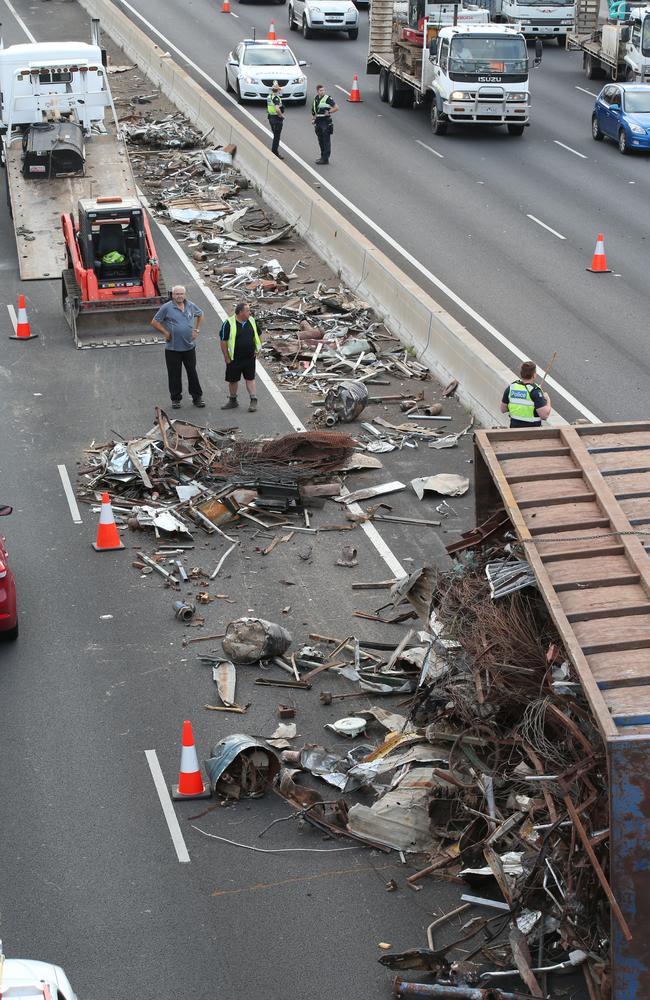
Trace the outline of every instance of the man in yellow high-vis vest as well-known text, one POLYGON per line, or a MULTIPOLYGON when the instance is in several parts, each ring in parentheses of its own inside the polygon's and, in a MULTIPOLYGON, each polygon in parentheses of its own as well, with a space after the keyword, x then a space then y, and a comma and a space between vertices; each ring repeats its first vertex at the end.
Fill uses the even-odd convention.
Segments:
POLYGON ((500 406, 501 412, 510 414, 510 427, 541 427, 542 421, 549 418, 551 411, 550 398, 535 381, 537 373, 535 363, 531 361, 526 361, 521 364, 520 378, 516 380, 505 389, 500 406))
POLYGON ((250 314, 250 306, 246 303, 239 303, 235 308, 234 314, 225 320, 220 330, 220 345, 226 366, 225 379, 228 385, 229 393, 228 401, 220 408, 229 410, 238 406, 238 385, 243 375, 250 400, 248 409, 251 413, 257 410, 257 397, 255 376, 256 358, 261 348, 261 332, 254 317, 250 314))

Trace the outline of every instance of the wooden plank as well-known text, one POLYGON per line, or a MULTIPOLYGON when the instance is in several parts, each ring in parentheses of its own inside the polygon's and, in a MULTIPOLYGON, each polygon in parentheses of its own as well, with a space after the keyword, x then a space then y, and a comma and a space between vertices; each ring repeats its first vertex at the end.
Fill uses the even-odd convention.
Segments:
POLYGON ((604 476, 616 474, 617 472, 626 474, 650 472, 650 450, 628 451, 597 453, 593 453, 592 458, 604 476))
POLYGON ((551 562, 546 567, 551 581, 557 589, 568 584, 577 584, 581 583, 611 585, 612 581, 623 583, 635 583, 639 578, 639 573, 630 563, 626 556, 609 556, 605 557, 571 559, 560 562, 551 562))
POLYGON ((544 438, 536 443, 529 439, 524 441, 520 439, 507 442, 500 442, 496 451, 497 458, 503 464, 503 460, 517 458, 538 457, 538 458, 560 454, 569 454, 568 450, 559 437, 555 439, 544 438))
POLYGON ((650 614, 640 614, 588 620, 573 623, 573 631, 583 650, 588 651, 595 651, 597 646, 603 653, 608 647, 613 650, 635 648, 635 644, 646 646, 650 643, 650 614))
POLYGON ((521 508, 542 502, 546 503, 579 502, 586 500, 593 499, 594 495, 580 478, 571 477, 566 479, 548 481, 544 480, 528 481, 511 484, 513 494, 521 508))
POLYGON ((637 424, 619 424, 621 428, 629 426, 630 430, 611 431, 612 426, 617 426, 611 424, 578 428, 579 435, 586 448, 618 448, 622 446, 637 447, 650 447, 650 429, 646 422, 637 424))
POLYGON ((556 456, 549 456, 541 460, 536 457, 508 459, 501 462, 502 471, 508 481, 514 478, 526 477, 534 480, 546 478, 550 475, 561 473, 566 474, 580 474, 571 456, 563 453, 556 456))
POLYGON ((556 530, 545 542, 545 535, 535 536, 535 544, 542 558, 545 563, 561 559, 569 559, 584 552, 589 552, 596 547, 601 554, 613 555, 622 553, 622 545, 618 536, 610 531, 608 527, 599 526, 591 528, 585 528, 581 526, 577 531, 572 528, 560 531, 556 530))
POLYGON ((630 522, 647 520, 650 523, 650 497, 640 497, 636 498, 619 500, 619 505, 630 522))
POLYGON ((574 525, 578 528, 596 527, 602 524, 608 527, 608 521, 596 502, 586 500, 584 502, 550 505, 543 504, 538 507, 526 507, 522 509, 522 515, 529 528, 549 527, 562 530, 574 525))
POLYGON ((605 609, 622 609, 636 607, 649 602, 642 587, 634 584, 614 587, 605 587, 566 591, 560 594, 560 601, 567 615, 582 612, 599 612, 605 609))
POLYGON ((650 497, 650 473, 634 473, 629 475, 623 474, 610 476, 607 480, 607 485, 617 500, 621 500, 634 497, 650 497))
POLYGON ((650 725, 650 685, 638 687, 624 688, 604 692, 604 700, 617 725, 622 727, 643 725, 644 726, 650 725))

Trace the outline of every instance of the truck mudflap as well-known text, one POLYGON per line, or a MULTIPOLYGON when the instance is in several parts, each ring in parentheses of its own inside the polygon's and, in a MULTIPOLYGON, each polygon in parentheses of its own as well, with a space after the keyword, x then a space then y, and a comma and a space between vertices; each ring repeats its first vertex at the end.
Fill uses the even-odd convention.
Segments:
POLYGON ((149 326, 154 314, 164 300, 162 296, 117 302, 82 302, 81 292, 72 269, 62 272, 62 303, 65 319, 73 334, 75 345, 78 349, 131 346, 144 346, 163 343, 163 337, 149 326))

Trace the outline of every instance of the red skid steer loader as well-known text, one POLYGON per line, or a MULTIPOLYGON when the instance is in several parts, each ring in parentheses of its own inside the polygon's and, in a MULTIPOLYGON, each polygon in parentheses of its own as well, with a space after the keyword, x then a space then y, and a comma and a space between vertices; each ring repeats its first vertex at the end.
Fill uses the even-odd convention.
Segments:
POLYGON ((76 224, 72 214, 63 214, 61 220, 66 244, 68 267, 62 274, 62 301, 64 313, 78 348, 137 345, 156 343, 163 339, 149 326, 155 311, 168 297, 159 266, 148 220, 144 208, 136 198, 100 197, 79 199, 76 224))

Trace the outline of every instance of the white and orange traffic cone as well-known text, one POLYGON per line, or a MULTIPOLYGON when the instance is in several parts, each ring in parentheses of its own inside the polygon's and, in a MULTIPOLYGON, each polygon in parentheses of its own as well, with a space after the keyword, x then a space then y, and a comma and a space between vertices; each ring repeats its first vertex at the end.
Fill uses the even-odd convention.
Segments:
POLYGON ((353 78, 353 82, 351 91, 347 99, 351 103, 361 103, 362 99, 360 93, 357 74, 354 74, 353 78))
POLYGON ((23 294, 19 294, 17 323, 15 334, 9 336, 9 339, 16 340, 26 340, 37 339, 38 335, 32 334, 26 312, 25 299, 23 294))
POLYGON ((230 0, 223 0, 221 11, 223 13, 231 13, 230 0))
POLYGON ((183 724, 181 758, 178 784, 171 787, 172 799, 183 799, 206 798, 211 797, 211 792, 205 788, 197 757, 192 728, 190 721, 185 720, 183 724))
POLYGON ((604 247, 604 238, 602 233, 598 233, 596 245, 592 259, 592 265, 585 270, 595 273, 611 273, 611 269, 607 268, 606 257, 604 247))
POLYGON ((98 525, 96 541, 93 543, 93 548, 97 551, 108 551, 124 549, 125 547, 119 536, 118 530, 115 521, 110 500, 108 493, 103 493, 99 524, 98 525))
POLYGON ((267 36, 267 40, 276 40, 275 21, 271 21, 269 29, 267 36))

